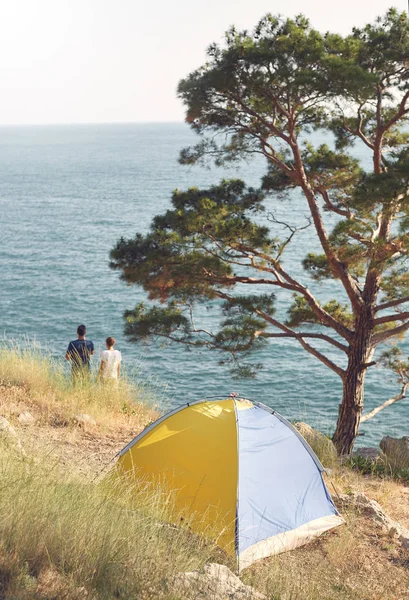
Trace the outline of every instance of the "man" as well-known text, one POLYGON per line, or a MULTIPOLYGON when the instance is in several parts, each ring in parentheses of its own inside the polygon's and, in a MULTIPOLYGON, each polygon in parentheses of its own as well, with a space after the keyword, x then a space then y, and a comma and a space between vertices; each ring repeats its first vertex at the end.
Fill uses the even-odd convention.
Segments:
POLYGON ((86 329, 85 325, 78 325, 77 332, 78 338, 69 343, 65 358, 67 361, 71 360, 72 374, 73 378, 81 377, 85 378, 89 378, 90 372, 90 358, 94 353, 94 346, 93 342, 85 339, 86 329))

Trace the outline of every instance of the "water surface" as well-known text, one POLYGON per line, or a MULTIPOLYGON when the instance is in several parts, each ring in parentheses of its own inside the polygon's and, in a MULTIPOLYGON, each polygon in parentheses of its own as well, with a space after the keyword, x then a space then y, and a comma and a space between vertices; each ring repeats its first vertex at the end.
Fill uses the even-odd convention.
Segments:
MULTIPOLYGON (((223 175, 244 177, 249 184, 258 185, 266 166, 260 159, 235 171, 182 167, 176 162, 180 149, 196 140, 184 124, 16 127, 0 127, 0 207, 2 220, 0 322, 1 330, 8 338, 17 339, 24 336, 37 340, 61 358, 79 323, 85 322, 99 354, 106 336, 114 336, 128 368, 139 367, 138 377, 156 387, 164 409, 202 396, 221 395, 235 391, 273 407, 287 417, 305 419, 314 425, 331 431, 335 423, 341 391, 339 378, 299 347, 296 342, 276 338, 254 359, 265 367, 255 380, 234 380, 225 366, 219 364, 220 355, 205 350, 188 352, 181 346, 156 346, 150 352, 144 346, 130 344, 123 336, 122 312, 146 297, 137 287, 127 287, 108 266, 110 250, 119 237, 146 231, 153 216, 167 209, 173 188, 216 184, 223 175)), ((404 400, 362 426, 365 436, 359 440, 366 445, 380 441, 381 435, 408 435, 408 401, 404 400)), ((286 267, 304 278, 321 298, 341 294, 334 282, 318 285, 308 281, 299 263, 308 250, 317 249, 312 230, 306 230, 286 258, 286 267)), ((370 409, 398 392, 393 376, 380 369, 372 369, 368 375, 366 391, 366 409, 370 409)), ((295 197, 291 201, 271 202, 268 210, 280 211, 280 218, 294 224, 305 222, 306 209, 301 200, 295 197)), ((202 310, 199 318, 211 326, 214 322, 214 313, 202 310)), ((278 314, 283 315, 288 297, 279 297, 278 314)), ((331 351, 330 356, 338 361, 338 355, 331 351)))

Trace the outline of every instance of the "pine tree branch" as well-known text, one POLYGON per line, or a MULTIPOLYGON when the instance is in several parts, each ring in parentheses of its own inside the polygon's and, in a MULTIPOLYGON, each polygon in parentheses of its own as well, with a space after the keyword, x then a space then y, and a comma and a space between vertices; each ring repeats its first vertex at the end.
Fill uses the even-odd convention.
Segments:
POLYGON ((372 142, 365 136, 361 129, 359 129, 355 130, 349 127, 344 123, 344 129, 353 135, 354 135, 360 138, 369 148, 373 150, 374 146, 372 142))
MULTIPOLYGON (((255 310, 255 313, 272 325, 287 334, 287 337, 295 339, 302 345, 302 347, 317 358, 328 367, 336 373, 339 377, 343 379, 345 375, 345 371, 323 354, 304 340, 304 336, 301 335, 262 310, 255 310)), ((232 302, 234 301, 234 297, 219 291, 214 294, 222 299, 232 302)))
POLYGON ((270 263, 277 274, 278 285, 283 288, 303 295, 310 307, 317 316, 319 321, 334 329, 341 336, 348 341, 350 341, 353 333, 348 327, 338 321, 322 308, 320 304, 307 287, 296 280, 287 273, 280 263, 267 254, 249 247, 243 244, 239 244, 239 247, 251 253, 265 261, 270 263))
POLYGON ((305 341, 303 336, 299 335, 288 327, 275 319, 263 311, 257 310, 256 313, 263 318, 272 325, 280 329, 299 342, 303 348, 320 360, 323 363, 337 374, 342 380, 346 374, 344 370, 315 348, 309 344, 305 341))
MULTIPOLYGON (((235 283, 250 284, 263 284, 275 286, 299 293, 305 297, 310 307, 317 316, 319 320, 318 324, 323 324, 335 330, 342 337, 348 341, 351 339, 352 333, 347 327, 338 321, 322 308, 316 299, 307 288, 294 280, 286 274, 285 275, 291 281, 287 282, 278 279, 274 281, 270 279, 241 276, 231 276, 227 275, 222 277, 215 277, 210 271, 207 275, 216 282, 220 284, 230 285, 235 283)), ((277 264, 277 274, 281 275, 285 272, 277 264)), ((259 254, 255 250, 255 254, 259 254)))
POLYGON ((406 108, 406 103, 408 102, 409 98, 409 91, 407 91, 403 97, 401 102, 399 106, 398 112, 383 126, 383 130, 386 131, 396 123, 404 115, 409 113, 409 108, 406 108))
MULTIPOLYGON (((236 103, 241 107, 245 114, 249 115, 263 123, 263 124, 274 136, 278 137, 289 144, 289 138, 283 131, 278 128, 272 123, 262 118, 260 113, 252 109, 247 105, 243 101, 240 97, 235 94, 230 93, 225 93, 225 98, 227 98, 231 101, 236 103)), ((250 133, 254 135, 254 129, 250 129, 250 133)), ((282 107, 279 108, 282 110, 282 107)))
POLYGON ((409 296, 405 296, 407 297, 399 298, 383 303, 379 305, 375 308, 375 312, 386 309, 394 307, 404 303, 409 302, 409 296))
POLYGON ((378 325, 399 320, 404 320, 409 318, 409 311, 406 312, 398 313, 392 315, 388 315, 374 319, 374 326, 378 325))
POLYGON ((363 423, 377 415, 381 411, 387 407, 400 400, 406 398, 406 391, 409 386, 409 382, 406 382, 402 385, 401 392, 394 397, 389 399, 382 404, 372 410, 368 413, 363 415, 360 422, 363 423))
POLYGON ((345 376, 345 370, 344 370, 334 363, 324 355, 315 348, 309 344, 302 338, 297 338, 303 348, 318 359, 325 365, 332 370, 343 380, 345 376))
POLYGON ((286 333, 277 333, 263 332, 259 334, 260 337, 269 338, 293 338, 298 337, 307 338, 320 339, 325 341, 329 343, 346 353, 348 353, 348 346, 347 346, 328 336, 324 334, 304 332, 294 332, 294 334, 286 333))
POLYGON ((384 342, 391 338, 399 335, 406 332, 409 328, 409 321, 393 329, 384 331, 374 335, 372 339, 372 345, 376 346, 383 342, 384 342))
POLYGON ((343 209, 336 206, 330 201, 329 195, 327 190, 320 185, 317 189, 321 195, 328 210, 335 213, 345 217, 350 220, 354 219, 354 214, 348 209, 343 209))
POLYGON ((359 105, 357 111, 357 125, 356 130, 348 126, 345 119, 345 114, 341 107, 337 104, 338 107, 342 113, 343 117, 343 128, 350 134, 360 138, 364 143, 368 147, 373 150, 374 149, 374 145, 370 140, 364 133, 362 128, 363 122, 362 109, 364 108, 365 102, 359 105))
POLYGON ((294 135, 290 146, 293 152, 296 168, 297 169, 301 187, 307 200, 318 237, 325 254, 329 262, 340 279, 349 298, 354 311, 359 311, 363 304, 363 300, 359 289, 356 283, 350 274, 345 264, 339 261, 331 244, 328 236, 315 194, 307 178, 300 150, 298 144, 294 135))

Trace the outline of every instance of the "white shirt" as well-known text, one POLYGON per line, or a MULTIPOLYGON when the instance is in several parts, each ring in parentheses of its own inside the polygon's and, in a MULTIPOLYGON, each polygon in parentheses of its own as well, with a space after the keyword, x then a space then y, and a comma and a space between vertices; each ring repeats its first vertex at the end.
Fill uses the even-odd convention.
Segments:
POLYGON ((102 371, 102 378, 107 379, 118 379, 118 366, 121 362, 122 358, 121 356, 121 352, 117 350, 106 350, 100 353, 101 361, 104 362, 104 368, 102 371))

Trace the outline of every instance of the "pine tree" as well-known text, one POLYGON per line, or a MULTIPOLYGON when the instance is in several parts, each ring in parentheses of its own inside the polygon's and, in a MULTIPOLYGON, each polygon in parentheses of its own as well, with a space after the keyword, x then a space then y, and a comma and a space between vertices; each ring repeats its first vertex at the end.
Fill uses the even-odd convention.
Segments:
POLYGON ((351 453, 358 430, 364 402, 364 379, 377 347, 391 339, 400 339, 409 328, 409 275, 406 268, 409 248, 409 158, 408 154, 409 80, 409 22, 405 15, 391 9, 384 17, 344 37, 314 30, 304 16, 286 20, 269 15, 262 19, 253 32, 229 30, 222 45, 210 45, 207 63, 179 83, 179 95, 187 107, 186 120, 201 139, 198 144, 181 152, 181 163, 192 164, 214 161, 218 166, 262 154, 266 158, 267 170, 260 189, 252 189, 239 180, 224 181, 206 190, 174 191, 171 209, 154 219, 149 233, 130 240, 121 239, 112 251, 112 267, 120 270, 125 281, 142 285, 156 305, 140 305, 126 313, 126 331, 132 340, 161 336, 193 347, 204 346, 230 352, 233 357, 246 356, 275 336, 293 339, 342 379, 343 395, 333 440, 340 454, 351 453), (282 259, 299 241, 299 229, 281 218, 283 196, 298 207, 301 196, 320 247, 320 253, 306 253, 303 269, 316 281, 333 280, 340 290, 338 297, 325 302, 316 297, 298 274, 288 271, 282 259), (217 333, 196 327, 193 315, 196 302, 210 302, 224 314, 217 333), (275 294, 291 292, 294 296, 286 322, 276 317, 274 305, 275 294), (275 225, 282 223, 287 236, 274 236, 275 225), (323 345, 336 349, 340 360, 330 358, 323 345), (315 131, 328 142, 313 145, 315 131), (364 159, 358 160, 354 148, 365 148, 364 159))

